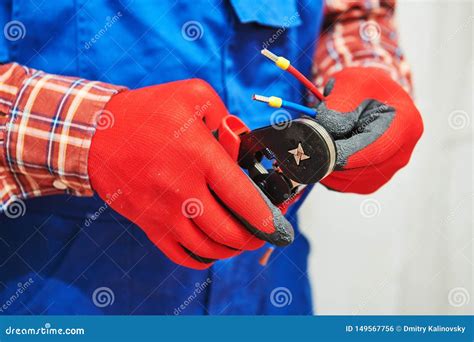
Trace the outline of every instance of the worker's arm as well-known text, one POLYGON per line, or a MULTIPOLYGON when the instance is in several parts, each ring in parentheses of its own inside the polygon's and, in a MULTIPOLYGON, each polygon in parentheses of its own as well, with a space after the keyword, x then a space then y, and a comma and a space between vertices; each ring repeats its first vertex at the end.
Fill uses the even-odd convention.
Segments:
POLYGON ((220 98, 208 84, 200 80, 188 80, 133 90, 99 82, 49 74, 13 63, 0 66, 0 211, 7 211, 14 200, 56 194, 69 194, 79 196, 90 196, 95 192, 114 209, 143 229, 151 241, 176 263, 198 269, 207 268, 216 260, 234 256, 244 251, 261 247, 265 241, 278 245, 286 245, 292 242, 293 230, 289 223, 232 160, 210 131, 228 112, 220 98))
POLYGON ((398 42, 398 35, 395 24, 394 16, 396 0, 377 0, 373 1, 359 0, 327 0, 325 4, 323 26, 314 58, 313 73, 315 84, 322 88, 333 75, 345 68, 352 67, 371 67, 383 70, 394 80, 402 86, 407 92, 411 92, 411 76, 410 71, 398 42))
POLYGON ((399 47, 394 21, 394 13, 395 1, 384 0, 366 1, 332 0, 327 2, 325 10, 325 19, 314 58, 313 75, 315 84, 321 87, 325 85, 326 100, 317 106, 318 114, 316 120, 328 130, 336 141, 337 153, 336 171, 324 179, 322 183, 332 189, 344 192, 369 193, 374 191, 390 180, 397 171, 408 163, 412 152, 423 131, 423 125, 420 115, 408 93, 411 89, 410 72, 399 47))
POLYGON ((23 199, 56 194, 70 194, 78 196, 89 196, 93 194, 88 176, 87 163, 91 140, 94 133, 97 119, 106 104, 121 88, 100 82, 92 82, 80 79, 48 74, 14 63, 0 65, 0 201, 2 209, 17 198, 23 199))

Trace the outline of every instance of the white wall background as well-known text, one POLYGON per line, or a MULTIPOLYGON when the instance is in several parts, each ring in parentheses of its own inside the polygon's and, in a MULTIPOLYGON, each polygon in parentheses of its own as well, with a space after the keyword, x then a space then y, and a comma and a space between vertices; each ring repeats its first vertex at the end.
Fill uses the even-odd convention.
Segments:
POLYGON ((363 196, 336 193, 317 186, 301 210, 302 226, 312 245, 311 263, 310 268, 317 314, 472 314, 474 298, 473 279, 472 161, 473 93, 473 1, 432 0, 428 1, 400 0, 398 8, 398 21, 402 46, 412 67, 418 108, 424 117, 425 133, 416 149, 411 163, 394 177, 391 182, 373 195, 363 196), (374 218, 364 217, 364 209, 366 214, 375 214, 374 218), (375 212, 369 212, 371 203, 375 212))

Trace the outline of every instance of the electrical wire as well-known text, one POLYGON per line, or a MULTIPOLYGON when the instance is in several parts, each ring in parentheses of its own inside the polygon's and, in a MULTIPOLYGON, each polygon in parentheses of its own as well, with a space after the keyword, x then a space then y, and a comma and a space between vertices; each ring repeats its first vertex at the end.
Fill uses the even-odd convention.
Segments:
POLYGON ((306 87, 318 100, 323 101, 324 97, 314 84, 307 78, 298 70, 292 66, 289 60, 281 56, 276 55, 267 49, 263 49, 260 53, 275 63, 279 68, 288 72, 292 75, 306 87))
POLYGON ((281 98, 274 96, 267 97, 261 95, 255 94, 251 97, 255 101, 262 102, 267 104, 271 107, 276 108, 284 108, 297 111, 298 112, 303 113, 312 117, 314 117, 317 115, 317 111, 313 108, 305 106, 289 101, 284 100, 281 98))

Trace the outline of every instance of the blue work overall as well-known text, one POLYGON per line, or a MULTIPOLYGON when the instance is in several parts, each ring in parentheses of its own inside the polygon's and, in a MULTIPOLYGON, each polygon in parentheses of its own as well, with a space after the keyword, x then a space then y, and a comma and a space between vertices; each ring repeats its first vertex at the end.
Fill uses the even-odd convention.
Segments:
MULTIPOLYGON (((31 0, 3 0, 0 5, 0 27, 13 20, 21 22, 27 31, 22 39, 8 40, 0 34, 0 62, 14 61, 46 72, 73 76, 102 81, 134 88, 195 77, 204 79, 216 89, 231 113, 239 116, 252 128, 268 125, 273 109, 251 101, 252 93, 281 96, 288 100, 303 103, 305 91, 301 85, 259 54, 263 46, 286 57, 306 75, 310 74, 313 55, 322 20, 322 1, 270 0, 265 1, 235 0, 154 1, 138 0, 59 0, 55 1, 31 0)), ((26 214, 13 220, 0 213, 0 314, 313 314, 313 308, 307 270, 309 249, 308 241, 298 230, 296 216, 297 204, 287 213, 296 230, 294 244, 284 248, 276 248, 265 268, 258 263, 266 248, 218 262, 209 270, 197 271, 178 266, 167 259, 146 237, 143 231, 107 207, 99 197, 81 198, 64 195, 26 200, 26 214), (286 291, 287 298, 283 304, 275 296, 279 290, 286 291), (102 300, 96 297, 101 290, 109 297, 102 300), (89 220, 99 209, 101 213, 95 220, 89 220), (18 287, 24 288, 18 296, 18 287)))

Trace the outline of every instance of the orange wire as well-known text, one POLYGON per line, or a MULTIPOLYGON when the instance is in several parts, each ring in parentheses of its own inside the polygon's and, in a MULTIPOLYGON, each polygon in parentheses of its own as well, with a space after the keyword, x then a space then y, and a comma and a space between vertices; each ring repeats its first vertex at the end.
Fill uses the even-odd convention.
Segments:
POLYGON ((263 255, 259 260, 260 265, 262 266, 266 266, 267 265, 270 258, 274 250, 274 248, 269 246, 263 255))

